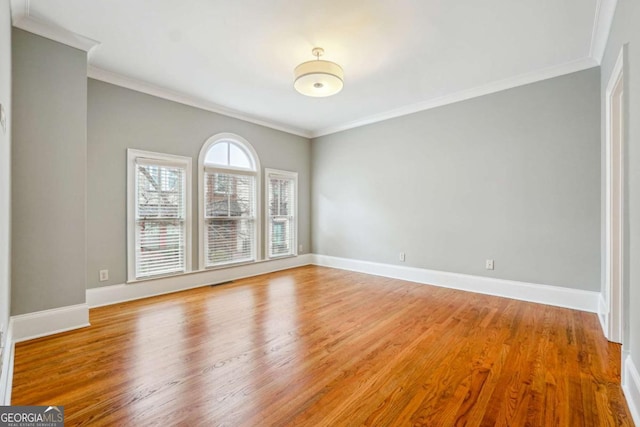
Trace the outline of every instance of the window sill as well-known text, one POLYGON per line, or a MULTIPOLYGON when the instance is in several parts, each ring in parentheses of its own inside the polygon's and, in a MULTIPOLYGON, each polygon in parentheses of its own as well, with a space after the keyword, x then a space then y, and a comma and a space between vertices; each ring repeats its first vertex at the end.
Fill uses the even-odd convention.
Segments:
POLYGON ((257 264, 263 263, 276 260, 288 258, 294 258, 299 255, 286 255, 284 256, 267 258, 265 259, 253 261, 242 261, 235 263, 221 265, 208 267, 204 269, 197 270, 196 272, 210 271, 226 269, 236 267, 257 264))
POLYGON ((135 284, 158 280, 180 277, 212 271, 228 269, 244 266, 265 263, 278 260, 298 257, 298 255, 286 255, 284 256, 274 257, 265 259, 248 262, 242 262, 231 264, 209 267, 202 269, 192 270, 184 272, 172 274, 162 275, 138 279, 127 280, 125 284, 135 284))
POLYGON ((266 259, 267 261, 272 260, 282 259, 291 258, 297 257, 299 255, 295 254, 291 255, 292 254, 285 254, 287 255, 282 255, 272 256, 266 259))

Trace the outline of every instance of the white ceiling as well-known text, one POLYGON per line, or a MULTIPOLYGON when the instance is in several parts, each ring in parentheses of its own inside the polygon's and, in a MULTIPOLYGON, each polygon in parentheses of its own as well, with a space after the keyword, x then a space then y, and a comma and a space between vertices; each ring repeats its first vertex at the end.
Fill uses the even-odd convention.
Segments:
POLYGON ((597 65, 608 33, 614 0, 320 0, 137 0, 12 0, 13 14, 24 12, 33 19, 51 24, 100 42, 90 53, 91 75, 108 80, 139 81, 159 92, 165 89, 176 97, 204 105, 306 136, 315 136, 489 92, 597 65), (298 94, 293 88, 293 68, 301 62, 312 59, 311 50, 315 45, 325 48, 325 59, 339 63, 345 71, 345 87, 339 94, 326 98, 311 98, 298 94))

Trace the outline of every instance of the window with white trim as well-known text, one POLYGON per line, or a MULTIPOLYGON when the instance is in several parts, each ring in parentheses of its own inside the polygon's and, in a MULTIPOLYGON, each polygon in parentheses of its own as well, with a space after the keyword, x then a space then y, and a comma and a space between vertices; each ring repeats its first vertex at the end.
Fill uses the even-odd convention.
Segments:
POLYGON ((191 159, 186 157, 128 149, 128 280, 132 281, 159 276, 183 273, 190 270, 190 245, 191 223, 190 219, 191 193, 191 159))
POLYGON ((266 183, 266 191, 267 237, 267 250, 269 258, 297 255, 297 239, 297 173, 270 169, 265 169, 266 183))
POLYGON ((200 264, 201 268, 215 267, 238 263, 251 262, 258 260, 259 234, 258 192, 259 184, 259 163, 256 153, 247 141, 237 135, 229 134, 220 134, 212 137, 205 143, 200 154, 200 191, 201 251, 200 264))

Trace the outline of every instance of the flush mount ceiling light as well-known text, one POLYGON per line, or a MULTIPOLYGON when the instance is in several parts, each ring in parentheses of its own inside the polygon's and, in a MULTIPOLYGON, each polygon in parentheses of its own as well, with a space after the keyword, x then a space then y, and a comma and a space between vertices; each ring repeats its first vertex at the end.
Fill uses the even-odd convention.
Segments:
POLYGON ((324 53, 324 49, 317 47, 312 50, 312 54, 316 56, 316 60, 305 62, 297 66, 294 71, 295 75, 294 87, 300 93, 307 96, 316 97, 324 97, 333 95, 339 92, 343 87, 344 74, 342 68, 336 63, 319 59, 324 53))

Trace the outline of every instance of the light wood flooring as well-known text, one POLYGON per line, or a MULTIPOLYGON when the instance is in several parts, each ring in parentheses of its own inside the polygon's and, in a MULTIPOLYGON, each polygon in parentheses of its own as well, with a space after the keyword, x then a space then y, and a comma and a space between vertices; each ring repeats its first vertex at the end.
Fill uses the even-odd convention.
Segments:
POLYGON ((620 347, 604 339, 595 314, 446 289, 321 267, 308 266, 218 285, 95 309, 90 312, 91 327, 16 344, 12 405, 64 405, 67 425, 124 426, 218 425, 223 426, 396 426, 578 426, 633 425, 620 386, 620 347))

